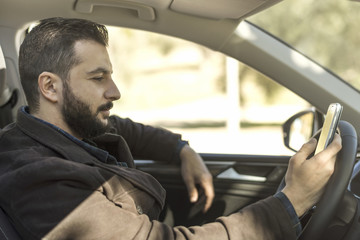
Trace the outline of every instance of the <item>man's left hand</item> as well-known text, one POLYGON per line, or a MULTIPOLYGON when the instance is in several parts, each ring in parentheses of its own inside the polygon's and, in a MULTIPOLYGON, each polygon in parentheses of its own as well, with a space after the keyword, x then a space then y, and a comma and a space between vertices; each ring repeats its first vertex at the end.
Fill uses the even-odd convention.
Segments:
POLYGON ((202 159, 200 155, 193 150, 190 146, 186 144, 180 151, 181 167, 181 173, 189 194, 190 202, 194 203, 198 201, 199 197, 199 193, 196 187, 197 183, 203 190, 206 199, 205 204, 203 210, 204 213, 208 211, 212 204, 215 195, 214 193, 214 189, 212 176, 208 170, 202 159))

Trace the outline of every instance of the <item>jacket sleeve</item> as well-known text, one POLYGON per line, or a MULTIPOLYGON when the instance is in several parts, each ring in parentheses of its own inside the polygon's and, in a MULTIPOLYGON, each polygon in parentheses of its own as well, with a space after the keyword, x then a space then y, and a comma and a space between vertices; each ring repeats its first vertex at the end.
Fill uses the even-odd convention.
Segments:
POLYGON ((219 218, 216 222, 206 224, 202 226, 195 226, 187 228, 181 226, 171 227, 158 221, 150 221, 146 215, 139 215, 127 211, 115 205, 107 200, 102 194, 94 193, 87 199, 85 204, 72 213, 70 217, 61 222, 51 233, 47 235, 48 239, 62 239, 65 235, 67 239, 128 239, 151 240, 214 240, 287 240, 296 239, 294 231, 282 209, 278 204, 277 199, 271 198, 264 200, 246 208, 239 212, 226 217, 219 218), (101 219, 97 222, 95 219, 101 219))
POLYGON ((9 212, 18 231, 27 239, 128 239, 151 240, 191 240, 195 239, 202 240, 227 240, 231 239, 244 240, 290 240, 295 239, 295 231, 292 226, 289 216, 279 200, 274 197, 270 197, 229 216, 219 218, 215 222, 206 224, 202 226, 186 227, 178 226, 172 227, 155 220, 150 220, 148 216, 136 210, 136 205, 141 204, 140 200, 148 204, 153 200, 140 192, 140 198, 130 197, 137 189, 124 182, 122 177, 114 176, 109 171, 101 173, 102 170, 90 165, 85 167, 67 160, 56 158, 45 158, 36 162, 23 167, 12 173, 11 182, 6 189, 1 189, 1 193, 8 192, 11 198, 11 204, 2 204, 5 210, 9 212), (11 189, 18 189, 12 192, 11 189))
POLYGON ((261 240, 296 240, 295 231, 289 223, 290 222, 282 208, 279 204, 277 199, 271 197, 248 207, 239 212, 226 217, 221 217, 214 222, 200 226, 186 227, 180 226, 172 227, 155 220, 151 221, 144 215, 138 215, 127 211, 117 206, 110 202, 101 194, 96 193, 87 198, 87 203, 79 208, 68 218, 63 221, 58 225, 47 235, 46 239, 118 239, 153 240, 261 240), (101 221, 94 221, 94 219, 101 219, 101 221))
POLYGON ((143 158, 155 160, 162 161, 172 162, 177 160, 179 151, 178 146, 179 140, 181 140, 181 135, 173 133, 165 129, 161 128, 157 128, 139 123, 137 123, 128 118, 124 119, 116 116, 111 116, 110 119, 111 128, 111 132, 121 135, 127 143, 134 158, 143 158))

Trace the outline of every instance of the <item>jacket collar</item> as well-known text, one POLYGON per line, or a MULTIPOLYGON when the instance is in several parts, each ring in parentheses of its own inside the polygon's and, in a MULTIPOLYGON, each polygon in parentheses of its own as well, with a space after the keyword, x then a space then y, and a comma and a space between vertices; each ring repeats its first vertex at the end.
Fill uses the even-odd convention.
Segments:
MULTIPOLYGON (((112 172, 126 179, 139 188, 155 197, 161 206, 163 207, 166 193, 160 184, 151 176, 145 173, 139 174, 134 174, 134 171, 139 171, 132 168, 125 168, 102 163, 83 148, 76 144, 64 134, 60 128, 54 128, 49 124, 45 124, 44 121, 37 119, 26 112, 26 108, 23 107, 18 110, 16 126, 26 135, 59 154, 65 159, 89 165, 95 165, 112 172), (145 185, 144 183, 149 183, 145 185)), ((128 162, 132 161, 131 153, 122 137, 118 136, 124 142, 123 145, 127 148, 120 152, 124 152, 123 157, 131 158, 128 162)), ((110 140, 115 138, 113 134, 109 137, 103 136, 110 140)))
POLYGON ((27 107, 21 107, 18 112, 17 117, 17 125, 21 130, 24 133, 33 139, 47 147, 53 150, 67 159, 70 159, 77 162, 86 163, 84 164, 92 162, 87 159, 88 158, 79 157, 89 153, 87 153, 86 150, 76 144, 67 136, 63 130, 58 127, 46 122, 31 115, 27 111, 27 107))

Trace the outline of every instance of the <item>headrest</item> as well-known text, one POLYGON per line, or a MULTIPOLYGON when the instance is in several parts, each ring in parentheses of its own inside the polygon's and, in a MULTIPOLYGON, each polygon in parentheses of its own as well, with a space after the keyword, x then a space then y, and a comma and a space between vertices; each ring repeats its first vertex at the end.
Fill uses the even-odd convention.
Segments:
POLYGON ((5 58, 2 51, 1 44, 0 46, 0 107, 7 103, 9 100, 11 96, 11 92, 10 91, 6 84, 6 69, 5 58))
POLYGON ((5 59, 2 51, 1 44, 0 47, 0 97, 5 85, 6 71, 5 59))

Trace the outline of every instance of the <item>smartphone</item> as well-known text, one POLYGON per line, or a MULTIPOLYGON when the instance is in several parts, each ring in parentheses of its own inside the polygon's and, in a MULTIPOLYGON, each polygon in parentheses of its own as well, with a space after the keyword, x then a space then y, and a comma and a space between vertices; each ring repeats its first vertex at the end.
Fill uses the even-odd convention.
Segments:
POLYGON ((330 104, 326 114, 325 119, 320 135, 317 146, 315 151, 315 155, 316 154, 322 151, 332 142, 341 116, 343 108, 340 103, 334 103, 330 104))

